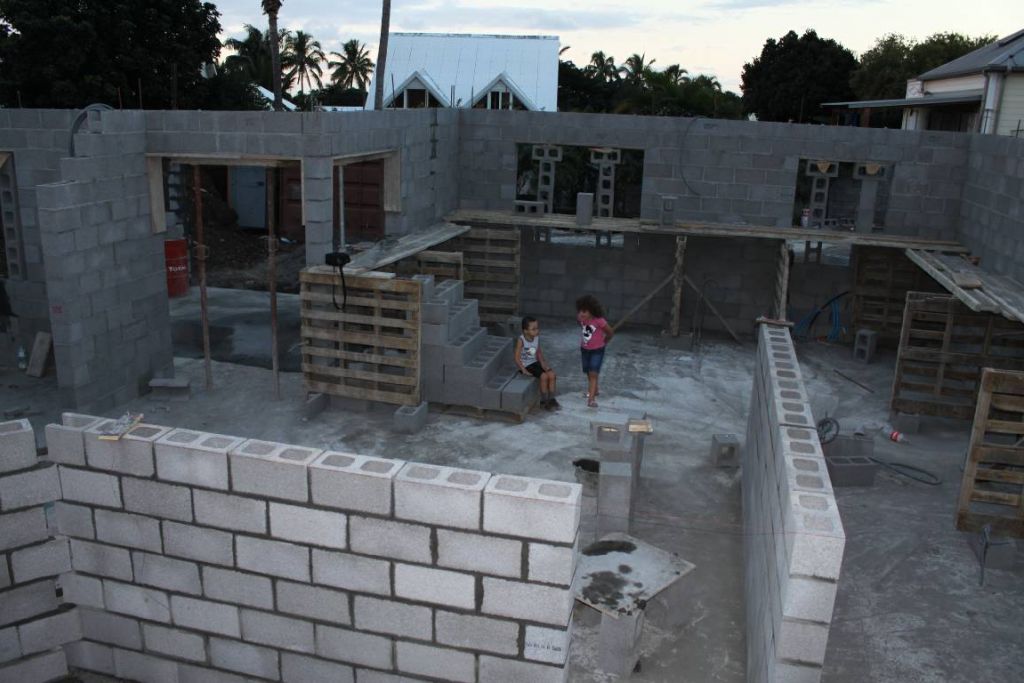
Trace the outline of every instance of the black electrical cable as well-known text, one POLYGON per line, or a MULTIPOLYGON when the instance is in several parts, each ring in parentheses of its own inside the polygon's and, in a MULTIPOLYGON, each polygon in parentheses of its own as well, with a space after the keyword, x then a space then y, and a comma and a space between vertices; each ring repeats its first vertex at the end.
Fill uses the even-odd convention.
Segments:
POLYGON ((933 473, 927 470, 903 463, 897 462, 889 462, 883 461, 874 457, 869 457, 869 459, 879 465, 888 469, 896 474, 929 486, 939 486, 943 481, 933 473))
POLYGON ((336 286, 332 284, 332 299, 335 309, 344 312, 347 301, 347 286, 342 266, 338 266, 337 270, 341 280, 343 295, 342 305, 339 308, 336 297, 336 286))

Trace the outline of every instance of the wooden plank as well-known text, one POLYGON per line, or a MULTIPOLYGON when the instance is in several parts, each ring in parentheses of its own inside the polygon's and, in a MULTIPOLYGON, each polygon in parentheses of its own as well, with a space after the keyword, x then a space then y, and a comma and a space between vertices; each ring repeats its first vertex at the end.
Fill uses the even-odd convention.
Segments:
POLYGON ((780 250, 776 281, 775 306, 775 316, 777 320, 786 320, 788 312, 788 286, 790 274, 790 254, 788 244, 784 239, 780 244, 780 250))
POLYGON ((511 212, 460 209, 445 217, 451 223, 471 225, 476 229, 484 228, 525 229, 557 229, 581 232, 655 234, 721 237, 749 237, 767 239, 788 239, 832 243, 865 245, 899 249, 913 248, 965 253, 969 250, 957 242, 891 235, 783 227, 774 227, 689 221, 678 221, 669 225, 662 225, 659 221, 621 218, 594 218, 589 226, 576 226, 575 215, 561 214, 520 214, 511 212))
POLYGON ((379 365, 388 365, 405 368, 416 368, 417 359, 413 357, 367 353, 359 351, 349 351, 340 349, 312 346, 306 346, 303 350, 303 354, 322 358, 351 361, 379 365))
POLYGON ((52 346, 52 337, 50 333, 46 332, 37 332, 34 341, 25 375, 38 378, 42 377, 45 373, 52 346))
POLYGON ((356 379, 375 383, 392 384, 398 386, 415 386, 418 382, 415 377, 371 371, 335 367, 310 363, 302 363, 302 372, 317 375, 356 379))
POLYGON ((642 298, 641 300, 622 316, 617 323, 612 326, 612 330, 616 331, 634 314, 650 301, 654 296, 668 285, 676 276, 675 272, 671 273, 642 298))
POLYGON ((414 395, 409 395, 398 392, 394 392, 364 388, 314 380, 307 377, 304 382, 305 387, 308 391, 344 397, 375 401, 397 405, 418 405, 420 402, 418 393, 414 395))
POLYGON ((393 244, 380 243, 373 248, 354 257, 344 269, 347 274, 358 274, 387 266, 443 243, 468 231, 470 227, 444 222, 425 230, 401 237, 393 244))

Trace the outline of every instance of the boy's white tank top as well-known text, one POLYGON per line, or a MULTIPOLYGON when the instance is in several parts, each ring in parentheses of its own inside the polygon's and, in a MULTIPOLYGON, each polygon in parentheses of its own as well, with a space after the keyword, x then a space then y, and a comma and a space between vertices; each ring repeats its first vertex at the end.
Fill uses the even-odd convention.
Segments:
POLYGON ((526 339, 525 335, 520 335, 520 339, 522 343, 520 354, 520 360, 523 366, 525 367, 537 362, 537 354, 539 346, 539 336, 534 338, 532 341, 526 339))

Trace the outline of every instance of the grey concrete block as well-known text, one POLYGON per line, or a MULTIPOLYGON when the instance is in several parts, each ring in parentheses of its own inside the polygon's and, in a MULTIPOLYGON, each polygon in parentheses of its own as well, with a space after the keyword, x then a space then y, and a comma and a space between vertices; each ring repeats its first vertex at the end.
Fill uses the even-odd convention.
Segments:
POLYGON ((104 611, 84 608, 79 608, 83 634, 88 634, 89 639, 133 649, 142 649, 141 629, 139 623, 134 619, 104 611))
POLYGON ((522 578, 522 542, 510 539, 439 529, 437 533, 437 566, 513 578, 522 578))
POLYGON ((104 609, 102 584, 101 580, 78 573, 66 573, 57 578, 57 586, 61 593, 62 600, 66 603, 99 609, 104 609))
POLYGON ((170 622, 171 618, 169 598, 167 594, 157 590, 109 580, 104 580, 104 601, 108 610, 118 613, 158 622, 170 622))
POLYGON ((70 546, 73 569, 95 575, 131 581, 133 577, 130 554, 128 550, 92 542, 70 539, 70 546))
POLYGON ((361 631, 380 633, 423 640, 431 640, 433 631, 433 616, 430 608, 357 595, 354 600, 354 612, 353 617, 355 628, 361 631))
POLYGON ((126 477, 121 480, 125 510, 168 519, 187 522, 192 521, 192 501, 191 490, 186 487, 162 483, 148 480, 126 477))
POLYGON ((273 649, 251 645, 240 642, 211 637, 209 641, 209 649, 210 661, 214 666, 245 674, 276 680, 280 679, 280 671, 279 654, 273 649))
POLYGON ((66 658, 63 650, 57 649, 37 655, 21 659, 5 665, 0 665, 0 680, 13 681, 20 683, 44 683, 65 677, 68 673, 66 658))
POLYGON ((313 653, 315 649, 314 625, 310 622, 265 612, 241 609, 242 638, 246 641, 271 646, 275 648, 300 652, 313 653))
POLYGON ((171 599, 171 607, 173 623, 179 626, 210 633, 215 633, 237 638, 241 637, 239 608, 232 605, 174 595, 171 599))
POLYGON ((137 583, 182 593, 198 595, 202 592, 198 565, 194 563, 175 559, 156 554, 137 552, 132 552, 132 560, 135 580, 137 583))
POLYGON ((425 401, 415 406, 400 406, 394 413, 393 425, 396 432, 408 434, 413 434, 419 432, 426 423, 428 416, 428 403, 425 401))
POLYGON ((334 683, 354 683, 355 675, 352 667, 342 664, 312 657, 295 654, 284 651, 281 655, 281 665, 282 681, 330 681, 334 683))
POLYGON ((188 401, 190 397, 190 380, 186 378, 156 378, 149 381, 148 385, 150 392, 148 397, 152 400, 165 401, 188 401))
POLYGON ((443 364, 448 365, 461 365, 468 362, 482 350, 487 340, 487 332, 482 328, 477 327, 469 329, 461 335, 443 346, 443 364))
POLYGON ((193 497, 195 518, 198 523, 215 527, 253 533, 266 533, 267 503, 259 500, 201 490, 193 490, 193 497))
POLYGON ((278 611, 294 615, 302 616, 341 625, 351 625, 351 619, 348 593, 299 583, 278 580, 276 584, 276 606, 278 611))
POLYGON ((78 609, 72 608, 63 610, 40 619, 22 624, 17 628, 23 654, 26 655, 44 651, 83 639, 78 609))
POLYGON ((358 666, 365 666, 385 670, 392 670, 394 665, 392 640, 390 638, 317 624, 315 629, 317 655, 330 659, 334 659, 358 666))
POLYGON ((519 414, 526 413, 536 405, 539 400, 539 385, 534 379, 523 376, 515 376, 503 388, 501 394, 501 410, 519 414))
POLYGON ((177 663, 163 658, 115 648, 113 652, 116 674, 118 678, 129 680, 143 680, 154 683, 176 683, 178 679, 177 672, 177 663))
POLYGON ((109 507, 122 507, 122 502, 119 478, 112 475, 63 467, 60 468, 60 487, 65 500, 109 507))
POLYGON ((564 683, 567 679, 567 672, 565 668, 531 662, 481 655, 479 659, 479 683, 501 683, 509 681, 529 681, 533 683, 564 683))
POLYGON ((48 537, 47 523, 45 513, 42 507, 27 509, 17 512, 0 515, 0 551, 42 541, 48 537))
POLYGON ((633 671, 639 659, 639 643, 645 619, 645 610, 638 610, 633 613, 616 618, 606 614, 602 615, 599 637, 599 668, 603 671, 620 676, 629 676, 633 671))
POLYGON ((68 540, 64 538, 53 539, 53 540, 15 550, 10 555, 10 563, 14 584, 28 583, 39 578, 56 575, 70 571, 71 567, 68 540))
POLYGON ((387 515, 392 512, 392 480, 405 462, 337 452, 326 452, 309 466, 313 502, 322 506, 387 515))
POLYGON ((107 542, 115 545, 126 546, 160 553, 162 549, 159 522, 152 518, 140 515, 116 512, 105 510, 96 510, 95 517, 97 540, 107 542))
POLYGON ((167 554, 214 564, 234 566, 233 536, 229 533, 185 524, 164 521, 162 525, 164 549, 167 554))
POLYGON ((21 657, 22 652, 18 637, 17 628, 12 626, 4 629, 0 629, 0 664, 16 659, 21 657))
POLYGON ((108 646, 89 641, 84 640, 67 644, 63 647, 69 667, 87 671, 105 674, 112 676, 116 674, 112 648, 108 646))
POLYGON ((203 637, 196 634, 172 628, 150 624, 142 624, 142 628, 146 651, 164 654, 180 659, 200 662, 205 661, 206 651, 203 637))
POLYGON ((424 322, 421 326, 421 343, 425 345, 433 345, 440 346, 449 342, 449 329, 447 321, 446 322, 437 324, 428 323, 424 322))
POLYGON ((204 566, 202 570, 203 586, 203 593, 206 597, 225 602, 246 606, 268 609, 273 609, 273 592, 270 579, 262 576, 230 570, 204 566))
POLYGON ((270 503, 270 519, 271 535, 283 539, 296 542, 333 548, 343 549, 347 547, 346 527, 347 518, 344 514, 279 503, 270 503))
POLYGON ((398 671, 450 681, 471 683, 476 680, 476 658, 470 653, 401 641, 396 643, 396 661, 398 671))
POLYGON ((518 639, 520 626, 515 622, 438 610, 435 618, 437 643, 465 649, 514 656, 518 654, 519 646, 518 639))
POLYGON ((37 463, 35 434, 28 419, 21 419, 5 422, 0 422, 0 473, 9 472, 31 467, 37 463))
POLYGON ((301 581, 310 581, 310 550, 306 547, 284 542, 267 540, 245 536, 236 536, 236 557, 238 568, 246 570, 301 581))
POLYGON ((58 468, 50 462, 29 470, 24 470, 0 478, 0 511, 6 512, 21 508, 49 503, 61 498, 61 484, 58 478, 58 468))
POLYGON ((446 297, 440 296, 435 296, 428 299, 424 299, 421 305, 421 322, 433 325, 443 325, 447 323, 449 314, 450 302, 446 297))
POLYGON ((229 453, 233 490, 240 492, 303 502, 308 501, 309 497, 306 466, 321 454, 321 450, 255 440, 248 440, 229 453))

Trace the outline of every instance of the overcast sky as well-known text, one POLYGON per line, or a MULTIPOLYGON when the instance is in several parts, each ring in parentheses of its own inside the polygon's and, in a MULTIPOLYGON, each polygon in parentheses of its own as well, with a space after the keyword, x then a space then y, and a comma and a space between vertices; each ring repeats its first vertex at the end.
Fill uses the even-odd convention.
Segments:
MULTIPOLYGON (((566 56, 582 66, 593 52, 601 49, 621 62, 635 51, 657 60, 655 67, 678 63, 692 73, 715 74, 726 89, 738 91, 742 65, 759 54, 766 38, 813 27, 821 36, 832 37, 858 54, 870 48, 879 35, 892 32, 919 39, 936 32, 957 31, 971 35, 987 34, 1008 35, 1024 27, 1024 6, 1020 0, 981 0, 971 3, 949 0, 647 0, 631 3, 626 0, 392 0, 391 31, 558 35, 563 46, 571 46, 566 56)), ((357 38, 367 44, 375 59, 380 27, 380 2, 361 0, 284 0, 279 22, 282 27, 305 30, 319 40, 326 51, 337 50, 346 39, 357 38)), ((224 37, 241 36, 243 24, 265 25, 258 0, 211 0, 220 8, 224 37)))

